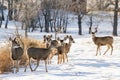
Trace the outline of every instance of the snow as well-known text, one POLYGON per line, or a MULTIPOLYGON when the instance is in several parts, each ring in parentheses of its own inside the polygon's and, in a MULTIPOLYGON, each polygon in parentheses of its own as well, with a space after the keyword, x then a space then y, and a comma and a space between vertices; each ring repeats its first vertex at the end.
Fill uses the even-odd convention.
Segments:
MULTIPOLYGON (((87 31, 88 31, 87 24, 86 26, 84 22, 83 25, 83 34, 82 36, 75 34, 77 33, 77 24, 76 20, 69 24, 70 26, 69 30, 67 34, 60 34, 57 36, 63 37, 68 34, 69 35, 71 34, 73 37, 75 41, 71 47, 71 49, 69 53, 68 52, 68 57, 69 61, 62 64, 57 64, 57 56, 54 56, 52 60, 52 64, 49 64, 48 67, 48 72, 45 72, 44 61, 41 61, 39 66, 36 71, 32 72, 31 72, 29 67, 27 67, 27 71, 25 73, 24 71, 24 67, 20 68, 20 72, 16 73, 10 73, 0 74, 0 80, 120 80, 120 53, 120 42, 119 44, 120 37, 114 37, 114 41, 113 46, 114 46, 113 55, 110 55, 110 49, 104 56, 103 53, 105 52, 106 48, 105 46, 100 48, 102 49, 101 50, 102 54, 97 56, 95 56, 96 52, 96 46, 93 42, 91 38, 91 34, 90 36, 87 31), (75 31, 76 33, 74 33, 75 31)), ((9 33, 14 33, 14 28, 11 23, 8 29, 1 28, 0 31, 0 41, 2 45, 4 40, 6 39, 7 35, 12 35, 9 33), (3 32, 6 32, 4 35, 3 32), (11 27, 12 25, 12 29, 11 27), (4 37, 5 35, 6 37, 4 37)), ((110 23, 104 23, 100 25, 104 25, 106 27, 99 27, 99 32, 98 30, 97 36, 100 36, 111 35, 112 32, 110 31, 112 30, 110 26, 107 26, 112 24, 110 23)), ((45 33, 33 32, 35 33, 29 33, 29 36, 33 37, 37 39, 41 39, 43 35, 47 34, 49 33, 45 33)), ((50 33, 49 34, 53 34, 55 33, 50 33)), ((22 30, 21 34, 23 32, 22 30)), ((31 66, 34 67, 34 66, 35 65, 31 66)), ((120 32, 119 30, 118 32, 120 32)))

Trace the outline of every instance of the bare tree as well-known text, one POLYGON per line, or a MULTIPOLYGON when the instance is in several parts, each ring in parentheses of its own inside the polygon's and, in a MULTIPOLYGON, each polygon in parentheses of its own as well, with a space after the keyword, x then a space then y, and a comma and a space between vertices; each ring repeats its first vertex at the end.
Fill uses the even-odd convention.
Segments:
POLYGON ((41 5, 42 11, 44 17, 45 23, 45 32, 49 32, 49 28, 50 18, 51 4, 51 0, 43 0, 41 5))
POLYGON ((68 14, 70 3, 68 0, 65 0, 61 2, 61 6, 62 12, 61 18, 60 21, 61 19, 60 24, 60 28, 62 31, 62 32, 66 33, 67 29, 68 19, 68 14))
POLYGON ((56 0, 43 0, 41 5, 42 11, 44 17, 43 21, 44 19, 44 25, 42 26, 45 26, 45 32, 49 32, 51 29, 51 32, 55 31, 55 33, 58 28, 59 28, 64 32, 66 32, 67 28, 68 13, 69 12, 67 12, 69 7, 69 3, 68 0, 64 0, 60 1, 56 0))
POLYGON ((6 28, 7 28, 9 20, 12 20, 13 8, 13 2, 15 1, 11 0, 7 0, 8 4, 8 13, 6 22, 5 27, 6 28))
POLYGON ((113 35, 115 36, 119 35, 117 33, 118 19, 118 11, 120 10, 119 5, 118 5, 120 1, 118 0, 103 0, 105 1, 101 0, 97 0, 97 1, 100 5, 99 4, 99 8, 101 4, 101 9, 103 10, 107 9, 110 5, 113 5, 115 7, 112 9, 114 13, 113 24, 113 35))
POLYGON ((88 3, 87 6, 89 7, 88 10, 88 15, 89 21, 88 21, 85 23, 89 26, 89 30, 88 32, 90 35, 92 31, 93 21, 94 14, 95 4, 94 5, 92 1, 88 3))
POLYGON ((4 14, 3 9, 4 11, 4 7, 3 3, 4 5, 4 0, 1 0, 0 5, 0 27, 1 29, 2 21, 6 19, 4 19, 4 14))
POLYGON ((2 3, 0 1, 0 27, 1 29, 2 21, 2 17, 1 13, 2 9, 2 3))
POLYGON ((1 1, 1 7, 2 5, 1 10, 2 16, 2 20, 5 20, 3 9, 4 11, 5 7, 3 4, 4 4, 4 0, 1 1))
POLYGON ((72 8, 72 11, 76 12, 76 13, 78 17, 78 30, 79 28, 78 34, 81 35, 82 35, 82 19, 83 17, 86 13, 86 0, 77 0, 79 1, 75 0, 72 2, 71 10, 72 8))
POLYGON ((17 15, 18 17, 19 15, 18 20, 21 21, 24 27, 25 33, 26 38, 28 36, 27 32, 31 30, 30 29, 31 27, 33 31, 34 29, 36 24, 34 23, 36 23, 36 19, 38 11, 37 10, 39 9, 36 9, 40 6, 37 6, 41 4, 40 3, 38 0, 31 1, 33 0, 20 0, 19 3, 17 15))
POLYGON ((119 35, 117 33, 118 19, 118 9, 119 11, 118 7, 119 8, 118 4, 118 0, 115 0, 115 4, 114 13, 114 18, 113 31, 113 35, 115 36, 119 35))

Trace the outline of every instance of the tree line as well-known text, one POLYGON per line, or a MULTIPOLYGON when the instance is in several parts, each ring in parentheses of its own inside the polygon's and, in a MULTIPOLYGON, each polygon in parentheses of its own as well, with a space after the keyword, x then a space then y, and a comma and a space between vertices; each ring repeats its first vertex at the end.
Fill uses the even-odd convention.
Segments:
POLYGON ((89 28, 89 32, 90 34, 93 23, 93 19, 92 21, 94 15, 93 14, 94 9, 95 11, 95 6, 97 7, 96 9, 104 11, 105 10, 111 5, 112 5, 115 7, 111 10, 114 12, 113 25, 113 35, 115 36, 119 35, 117 34, 118 18, 118 13, 120 10, 119 5, 120 1, 116 0, 95 0, 96 2, 97 3, 93 5, 92 2, 88 4, 87 3, 88 0, 0 0, 0 28, 2 24, 2 21, 6 21, 5 26, 6 30, 8 28, 8 24, 10 20, 13 20, 21 22, 21 29, 24 29, 25 31, 25 36, 27 36, 27 32, 32 32, 39 28, 40 32, 48 32, 46 33, 53 32, 61 32, 66 33, 68 28, 68 25, 69 13, 74 13, 74 15, 77 15, 78 21, 78 34, 81 35, 82 35, 82 20, 85 15, 89 15, 89 24, 88 22, 89 28), (4 9, 5 9, 4 5, 7 1, 7 6, 8 14, 6 19, 5 20, 4 9), (89 4, 89 9, 86 9, 86 5, 87 7, 89 4))

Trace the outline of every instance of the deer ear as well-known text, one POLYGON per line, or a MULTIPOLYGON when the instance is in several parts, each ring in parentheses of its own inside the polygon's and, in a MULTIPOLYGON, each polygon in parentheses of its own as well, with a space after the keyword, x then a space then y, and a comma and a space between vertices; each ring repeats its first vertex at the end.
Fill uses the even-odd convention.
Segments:
POLYGON ((46 35, 44 35, 43 38, 46 38, 46 35))
POLYGON ((52 38, 52 35, 48 35, 48 38, 52 38))
POLYGON ((70 37, 72 38, 71 34, 70 37))
POLYGON ((57 39, 58 40, 60 40, 59 36, 57 39))
POLYGON ((18 39, 15 37, 13 41, 19 42, 18 41, 18 39))
POLYGON ((68 35, 65 37, 70 37, 68 35))
POLYGON ((95 34, 95 32, 91 32, 91 34, 95 34))
POLYGON ((9 40, 12 41, 12 38, 10 36, 9 40))
POLYGON ((52 38, 52 35, 49 36, 52 38))

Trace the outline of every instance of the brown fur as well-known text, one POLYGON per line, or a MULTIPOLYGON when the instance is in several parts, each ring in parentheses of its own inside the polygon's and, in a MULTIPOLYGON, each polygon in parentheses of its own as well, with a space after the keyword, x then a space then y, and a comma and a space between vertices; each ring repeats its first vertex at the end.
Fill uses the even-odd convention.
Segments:
POLYGON ((46 48, 46 42, 45 44, 43 40, 39 40, 31 38, 27 38, 23 37, 22 40, 22 41, 24 44, 24 53, 20 62, 20 65, 26 65, 26 63, 28 59, 27 52, 27 48, 32 47, 45 48, 46 48))
POLYGON ((42 60, 46 61, 45 62, 45 66, 46 72, 48 72, 47 67, 47 61, 52 48, 50 44, 51 42, 51 38, 49 35, 48 37, 44 36, 44 43, 47 39, 46 47, 47 45, 47 48, 41 48, 31 47, 27 49, 28 61, 27 63, 24 71, 26 72, 27 65, 29 64, 29 66, 31 70, 31 71, 35 71, 39 65, 39 61, 42 60), (35 60, 37 60, 37 65, 34 70, 32 69, 31 64, 31 58, 35 60))
MULTIPOLYGON (((16 68, 16 73, 19 72, 19 63, 21 59, 23 54, 23 55, 24 49, 23 47, 21 47, 21 44, 19 43, 18 38, 15 37, 13 40, 12 38, 9 38, 10 41, 11 41, 11 58, 13 60, 13 67, 15 67, 16 68)), ((20 41, 20 42, 23 43, 20 41)), ((13 72, 15 72, 13 71, 13 72)), ((20 38, 19 38, 20 39, 20 38)))
POLYGON ((48 58, 48 64, 51 64, 51 61, 54 55, 58 52, 56 48, 52 48, 48 58))
POLYGON ((64 39, 64 40, 69 39, 69 42, 68 43, 60 42, 63 44, 57 48, 58 50, 58 64, 61 64, 63 62, 64 64, 66 58, 68 63, 68 56, 67 55, 70 50, 72 43, 76 43, 75 42, 71 35, 69 36, 67 35, 64 39))
POLYGON ((103 55, 105 55, 107 51, 111 48, 111 54, 112 56, 113 48, 113 44, 112 46, 113 42, 113 37, 110 36, 98 37, 95 36, 95 32, 92 32, 92 37, 93 41, 97 46, 96 57, 98 54, 98 49, 100 52, 100 46, 107 46, 108 48, 104 53, 103 55))

